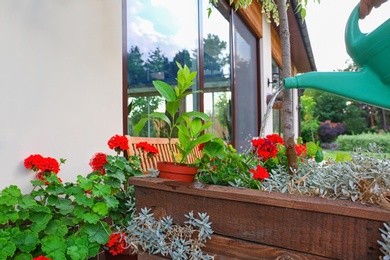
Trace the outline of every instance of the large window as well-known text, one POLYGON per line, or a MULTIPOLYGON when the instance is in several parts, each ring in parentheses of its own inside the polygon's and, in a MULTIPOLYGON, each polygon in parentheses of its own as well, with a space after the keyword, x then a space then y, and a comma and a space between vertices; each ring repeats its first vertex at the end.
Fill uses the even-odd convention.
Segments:
MULTIPOLYGON (((128 64, 129 128, 129 134, 133 135, 133 125, 138 122, 142 114, 146 114, 156 110, 164 110, 164 104, 162 100, 157 94, 152 84, 152 80, 161 80, 173 85, 175 85, 175 81, 177 69, 176 62, 187 65, 193 71, 198 70, 197 64, 198 50, 198 29, 197 0, 172 0, 168 1, 140 0, 127 0, 127 30, 128 64)), ((163 126, 153 124, 150 121, 148 127, 143 130, 140 134, 142 136, 161 136, 163 132, 163 126)), ((188 100, 188 103, 193 104, 192 100, 188 100)), ((194 84, 193 89, 199 87, 194 84)), ((183 103, 183 110, 187 106, 183 103)))
MULTIPOLYGON (((203 93, 188 97, 181 107, 181 111, 199 110, 203 111, 209 115, 215 123, 210 131, 229 142, 233 142, 237 148, 244 145, 244 140, 248 140, 248 136, 258 135, 258 74, 257 39, 252 35, 245 25, 231 9, 225 1, 221 0, 209 18, 207 11, 209 0, 169 0, 165 1, 143 0, 127 0, 128 91, 129 101, 129 134, 133 135, 133 125, 139 121, 142 114, 146 114, 156 110, 160 111, 164 109, 164 104, 152 84, 152 80, 162 80, 174 86, 177 69, 176 62, 187 65, 193 71, 198 71, 197 83, 191 88, 203 90, 203 93)), ((162 136, 163 126, 151 123, 139 134, 143 136, 162 136)))

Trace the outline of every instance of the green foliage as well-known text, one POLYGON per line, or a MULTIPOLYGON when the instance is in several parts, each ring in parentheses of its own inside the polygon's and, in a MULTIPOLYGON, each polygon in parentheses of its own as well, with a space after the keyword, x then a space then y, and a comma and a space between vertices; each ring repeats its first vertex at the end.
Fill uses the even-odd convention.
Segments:
POLYGON ((182 67, 178 62, 177 65, 179 69, 177 73, 177 86, 172 87, 168 84, 162 81, 153 81, 153 85, 160 94, 166 103, 166 109, 165 113, 160 112, 156 112, 146 115, 135 125, 134 130, 137 135, 143 128, 147 121, 153 119, 165 123, 168 127, 167 136, 169 140, 171 153, 174 162, 181 163, 186 163, 187 157, 196 146, 200 144, 208 141, 213 138, 213 134, 202 134, 202 132, 212 125, 212 122, 206 122, 210 120, 208 115, 204 113, 193 111, 180 114, 182 115, 177 116, 181 102, 187 95, 197 93, 201 91, 188 91, 189 87, 193 85, 196 76, 196 72, 191 72, 187 66, 182 67), (171 140, 173 137, 175 129, 178 133, 179 142, 175 144, 180 153, 180 156, 175 155, 171 140))
POLYGON ((205 144, 202 150, 203 157, 199 160, 199 172, 196 177, 198 182, 202 182, 208 184, 212 184, 226 186, 235 186, 256 189, 261 189, 261 183, 259 180, 252 178, 250 171, 251 168, 255 167, 255 162, 245 154, 239 154, 233 146, 225 143, 221 138, 216 138, 205 144))
POLYGON ((390 139, 390 134, 388 133, 378 133, 380 134, 372 133, 363 133, 365 134, 353 135, 342 135, 338 136, 336 142, 340 150, 347 151, 351 151, 355 148, 359 147, 363 149, 368 149, 370 145, 370 144, 374 143, 378 146, 382 147, 384 153, 390 153, 390 145, 389 147, 390 139))
POLYGON ((314 111, 317 105, 313 97, 306 95, 302 95, 300 99, 301 100, 302 108, 301 134, 301 136, 304 142, 312 141, 314 142, 318 141, 317 132, 318 132, 319 124, 318 118, 314 116, 314 111))
POLYGON ((18 186, 12 185, 3 189, 0 194, 0 259, 31 259, 43 255, 53 259, 87 259, 97 255, 101 246, 107 244, 110 233, 110 227, 105 220, 109 215, 116 225, 125 225, 130 219, 126 203, 133 198, 132 187, 127 185, 127 178, 141 174, 138 158, 130 158, 129 162, 124 157, 107 155, 108 163, 104 166, 106 174, 102 175, 95 171, 84 177, 79 175, 75 183, 70 182, 62 183, 54 172, 49 173, 45 180, 32 180, 33 190, 27 194, 23 194, 18 186))
MULTIPOLYGON (((129 119, 129 133, 130 135, 134 135, 134 125, 135 125, 141 120, 142 116, 143 115, 148 113, 148 110, 153 111, 157 110, 160 105, 163 101, 161 97, 157 96, 150 96, 146 97, 138 97, 132 100, 132 108, 130 112, 129 119)), ((150 136, 152 137, 157 136, 157 130, 159 130, 154 127, 150 127, 150 136)), ((138 134, 140 136, 148 136, 148 128, 147 130, 146 128, 141 130, 138 134)))

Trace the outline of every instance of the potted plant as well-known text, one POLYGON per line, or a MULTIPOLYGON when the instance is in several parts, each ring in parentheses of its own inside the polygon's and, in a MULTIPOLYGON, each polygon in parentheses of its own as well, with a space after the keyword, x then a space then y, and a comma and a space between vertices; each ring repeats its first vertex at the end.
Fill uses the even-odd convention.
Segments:
POLYGON ((0 259, 86 259, 96 256, 102 246, 107 244, 114 225, 123 225, 126 219, 128 208, 125 204, 133 201, 133 188, 126 182, 129 177, 141 174, 137 158, 126 159, 118 154, 126 149, 124 141, 127 137, 115 135, 107 144, 118 153, 114 156, 97 153, 90 162, 93 172, 86 176, 77 175, 77 181, 63 183, 58 176, 60 165, 66 161, 60 158, 60 163, 55 159, 37 154, 33 154, 25 159, 24 164, 27 169, 31 169, 36 175, 36 179, 31 181, 33 187, 31 193, 23 194, 18 186, 12 185, 2 190, 0 194, 0 259), (107 220, 109 216, 111 220, 109 224, 107 220))
POLYGON ((192 182, 197 171, 196 167, 191 168, 186 164, 187 158, 191 151, 199 145, 212 139, 214 135, 210 133, 202 133, 213 124, 210 120, 209 116, 203 112, 193 111, 187 112, 177 115, 181 102, 187 95, 199 93, 201 91, 188 91, 189 87, 195 83, 193 81, 196 76, 196 72, 191 72, 187 65, 183 67, 177 62, 178 69, 177 76, 177 86, 173 87, 166 83, 158 80, 153 81, 153 85, 165 101, 165 112, 154 112, 145 116, 135 125, 134 130, 137 135, 149 119, 158 120, 166 123, 167 127, 166 134, 169 141, 170 152, 173 163, 163 162, 158 162, 157 166, 160 173, 159 177, 166 178, 173 178, 180 177, 186 170, 190 170, 188 174, 192 175, 191 177, 182 179, 192 182), (178 142, 173 145, 172 140, 174 136, 176 130, 178 137, 178 142), (175 172, 173 176, 168 173, 168 168, 173 167, 175 172), (177 148, 178 153, 175 152, 177 148))

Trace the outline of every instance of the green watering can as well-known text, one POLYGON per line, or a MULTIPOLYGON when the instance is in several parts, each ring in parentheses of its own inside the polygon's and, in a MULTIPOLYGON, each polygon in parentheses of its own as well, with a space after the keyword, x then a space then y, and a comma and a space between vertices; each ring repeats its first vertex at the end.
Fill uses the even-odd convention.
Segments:
POLYGON ((361 69, 356 72, 311 72, 284 79, 284 89, 309 88, 313 88, 329 92, 355 100, 383 108, 390 109, 390 19, 388 19, 371 33, 362 33, 359 28, 359 7, 359 3, 352 12, 349 18, 346 27, 345 34, 346 50, 353 60, 361 69))

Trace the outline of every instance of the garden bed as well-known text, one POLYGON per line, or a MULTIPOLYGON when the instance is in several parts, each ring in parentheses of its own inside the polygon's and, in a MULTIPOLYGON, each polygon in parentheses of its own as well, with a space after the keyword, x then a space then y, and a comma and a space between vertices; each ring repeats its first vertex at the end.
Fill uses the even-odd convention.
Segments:
MULTIPOLYGON (((324 199, 313 197, 268 192, 213 185, 205 185, 200 188, 192 183, 184 183, 165 179, 144 177, 134 177, 129 180, 135 187, 137 211, 144 207, 151 208, 156 217, 171 215, 178 224, 184 224, 184 214, 190 211, 208 213, 215 233, 206 245, 205 252, 215 255, 217 259, 273 259, 277 258, 310 259, 377 259, 380 255, 379 246, 376 240, 381 240, 379 229, 383 227, 383 223, 390 220, 390 211, 349 201, 324 199)), ((138 259, 144 259, 140 254, 138 259)))

